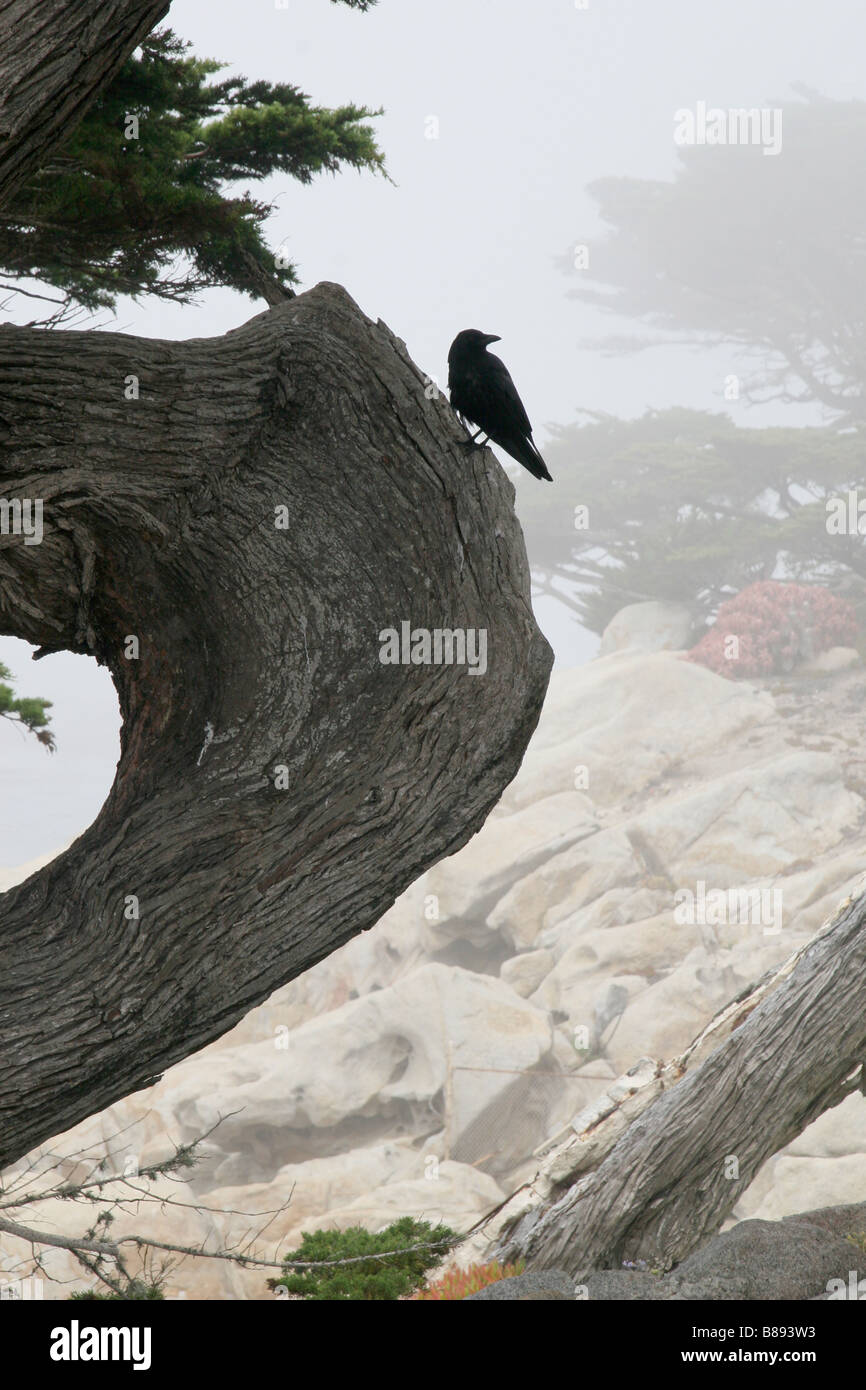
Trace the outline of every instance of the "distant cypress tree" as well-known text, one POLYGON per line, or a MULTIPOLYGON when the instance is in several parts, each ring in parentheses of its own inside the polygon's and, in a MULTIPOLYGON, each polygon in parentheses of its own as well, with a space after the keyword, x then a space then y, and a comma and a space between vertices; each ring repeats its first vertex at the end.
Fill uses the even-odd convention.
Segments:
POLYGON ((600 633, 621 606, 650 599, 680 601, 692 606, 699 630, 723 601, 756 581, 780 577, 830 585, 846 584, 856 605, 866 589, 866 548, 861 534, 840 534, 828 525, 827 501, 857 491, 866 507, 866 471, 860 434, 831 427, 740 429, 726 415, 677 409, 648 413, 635 421, 596 416, 589 424, 562 429, 544 451, 558 485, 554 503, 528 489, 521 495, 521 514, 533 576, 542 592, 558 595, 590 630, 600 633))
POLYGON ((794 90, 802 99, 784 102, 782 155, 768 158, 758 145, 696 145, 679 149, 676 176, 671 181, 605 177, 588 186, 607 232, 591 244, 589 265, 580 271, 581 287, 572 294, 584 302, 641 323, 651 331, 607 339, 610 349, 630 351, 673 339, 703 347, 723 342, 751 354, 757 368, 743 393, 752 399, 819 404, 850 424, 866 420, 866 323, 862 311, 866 290, 866 180, 866 101, 831 101, 795 83, 794 90))
MULTIPOLYGON (((604 178, 588 186, 606 230, 592 244, 573 297, 631 322, 631 329, 602 340, 607 351, 626 353, 668 342, 735 349, 737 362, 749 357, 751 375, 738 391, 744 400, 817 406, 832 423, 824 428, 737 429, 727 416, 682 410, 653 411, 632 422, 596 415, 587 426, 563 429, 544 451, 557 483, 556 505, 526 489, 520 504, 534 573, 543 591, 557 593, 592 631, 601 631, 619 607, 648 598, 689 602, 700 619, 712 616, 720 602, 759 580, 778 578, 842 586, 864 619, 866 568, 862 533, 829 528, 827 502, 854 490, 866 504, 866 467, 862 446, 866 406, 866 322, 862 309, 866 292, 866 192, 866 101, 830 101, 802 87, 793 88, 799 97, 783 106, 783 155, 769 158, 758 145, 698 145, 680 149, 673 179, 604 178), (586 530, 575 529, 575 506, 589 509, 586 530)), ((572 257, 562 267, 575 274, 572 257)))

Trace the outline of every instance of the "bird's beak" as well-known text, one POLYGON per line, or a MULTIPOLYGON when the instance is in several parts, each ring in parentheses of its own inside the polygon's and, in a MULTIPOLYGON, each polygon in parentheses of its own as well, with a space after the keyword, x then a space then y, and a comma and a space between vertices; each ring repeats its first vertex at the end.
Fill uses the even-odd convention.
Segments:
POLYGON ((495 342, 501 341, 501 337, 498 335, 485 335, 485 345, 495 342))

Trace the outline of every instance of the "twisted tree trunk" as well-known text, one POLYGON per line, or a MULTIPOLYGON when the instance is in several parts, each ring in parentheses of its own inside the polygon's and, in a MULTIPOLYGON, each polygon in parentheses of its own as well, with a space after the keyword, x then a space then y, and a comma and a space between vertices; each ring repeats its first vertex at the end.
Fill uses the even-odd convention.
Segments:
POLYGON ((42 646, 90 653, 111 669, 123 713, 122 752, 115 783, 99 818, 68 852, 0 900, 0 1165, 149 1082, 162 1070, 222 1034, 269 994, 378 919, 411 880, 475 833, 517 769, 540 710, 552 657, 530 613, 527 564, 509 482, 489 453, 465 455, 462 432, 444 401, 426 399, 423 378, 389 330, 366 319, 341 288, 323 284, 220 339, 170 343, 109 334, 0 329, 0 497, 43 502, 44 538, 30 545, 22 534, 0 534, 0 630, 42 646), (472 675, 467 664, 382 664, 380 633, 405 622, 415 629, 486 629, 487 671, 472 675))
POLYGON ((866 895, 862 891, 844 902, 821 932, 749 992, 723 1009, 683 1055, 662 1066, 645 1058, 599 1103, 574 1120, 574 1133, 545 1156, 535 1177, 480 1223, 457 1253, 463 1263, 480 1258, 525 1259, 530 1268, 560 1267, 581 1280, 592 1268, 620 1268, 622 1260, 642 1261, 668 1270, 717 1232, 765 1161, 853 1091, 866 1088, 866 895))
MULTIPOLYGON (((375 920, 418 873, 473 834, 516 770, 540 709, 552 657, 529 611, 527 568, 510 486, 489 457, 468 460, 457 446, 462 434, 444 404, 426 400, 421 377, 387 329, 369 323, 339 287, 322 287, 218 340, 162 344, 113 335, 0 329, 0 630, 41 646, 90 653, 112 670, 125 720, 117 778, 98 820, 69 851, 0 902, 0 1165, 153 1079, 159 1071, 227 1030, 253 1005, 375 920), (403 621, 416 628, 486 628, 488 672, 472 680, 466 666, 382 665, 378 633, 403 621), (43 509, 41 543, 22 532, 18 503, 43 509)), ((0 0, 0 204, 41 163, 169 7, 163 0, 0 0)))

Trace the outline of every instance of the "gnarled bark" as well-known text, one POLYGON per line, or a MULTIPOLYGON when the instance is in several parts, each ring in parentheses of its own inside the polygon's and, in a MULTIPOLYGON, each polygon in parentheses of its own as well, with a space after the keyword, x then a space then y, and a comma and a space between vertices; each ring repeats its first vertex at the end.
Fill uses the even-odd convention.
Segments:
POLYGON ((611 1101, 594 1106, 573 1121, 575 1133, 543 1158, 537 1174, 506 1202, 477 1225, 468 1241, 455 1252, 462 1262, 477 1258, 525 1259, 530 1268, 561 1267, 579 1279, 595 1268, 616 1268, 626 1259, 667 1269, 682 1260, 718 1230, 764 1162, 821 1115, 864 1084, 866 1045, 866 893, 847 899, 820 933, 741 998, 726 1006, 683 1055, 664 1065, 645 1059, 611 1089, 611 1101))
POLYGON ((49 649, 89 652, 112 670, 123 714, 122 751, 114 786, 98 819, 70 850, 0 900, 0 1165, 154 1079, 163 1069, 220 1035, 273 991, 375 921, 425 867, 466 843, 515 773, 540 711, 552 657, 530 610, 528 570, 510 484, 489 453, 465 453, 464 435, 444 401, 425 397, 424 380, 388 329, 365 318, 341 288, 322 285, 219 339, 164 343, 111 334, 0 329, 0 496, 43 500, 44 539, 29 546, 21 535, 0 535, 0 630, 49 649), (487 674, 471 675, 465 665, 382 665, 379 633, 406 621, 414 628, 487 629, 487 674), (274 525, 279 507, 287 507, 288 530, 274 525))
POLYGON ((169 11, 169 0, 8 0, 0 5, 0 207, 77 123, 102 88, 109 82, 134 48, 169 11))

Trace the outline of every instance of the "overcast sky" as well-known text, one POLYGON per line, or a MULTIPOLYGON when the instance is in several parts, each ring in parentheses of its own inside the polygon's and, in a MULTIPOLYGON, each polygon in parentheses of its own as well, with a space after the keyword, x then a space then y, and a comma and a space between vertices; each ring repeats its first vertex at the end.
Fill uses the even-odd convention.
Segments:
MULTIPOLYGON (((722 6, 694 0, 591 0, 585 9, 571 0, 383 0, 367 15, 321 0, 248 0, 243 4, 174 0, 168 22, 203 55, 223 59, 248 77, 294 82, 323 105, 353 102, 386 109, 376 126, 395 186, 368 174, 327 176, 306 188, 281 175, 251 189, 277 205, 269 226, 272 245, 285 244, 307 288, 323 279, 340 281, 371 317, 385 319, 423 369, 444 384, 448 346, 459 329, 472 326, 502 336, 498 350, 511 368, 543 449, 548 425, 569 423, 582 406, 626 416, 673 404, 731 411, 742 424, 776 423, 780 416, 724 404, 721 387, 731 361, 723 355, 669 349, 624 360, 603 356, 583 343, 618 326, 568 298, 579 273, 563 274, 556 260, 600 231, 585 186, 602 175, 671 178, 675 169, 674 112, 702 101, 722 107, 783 105, 798 81, 838 99, 865 97, 863 0, 826 0, 820 5, 777 0, 729 0, 722 6)), ((14 669, 20 692, 53 698, 58 751, 52 759, 32 740, 0 720, 0 867, 59 849, 92 821, 111 783, 117 756, 117 704, 108 676, 87 658, 59 654, 32 666, 26 644, 0 637, 0 660, 14 669)), ((112 328, 157 338, 223 334, 265 307, 228 291, 214 291, 193 308, 123 301, 112 328)), ((562 665, 587 660, 596 648, 563 608, 544 600, 537 613, 562 665)), ((519 514, 521 491, 539 484, 524 472, 517 481, 519 514)))

